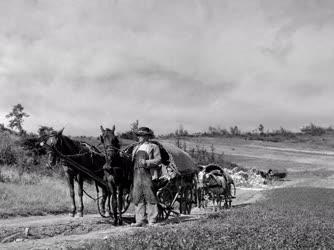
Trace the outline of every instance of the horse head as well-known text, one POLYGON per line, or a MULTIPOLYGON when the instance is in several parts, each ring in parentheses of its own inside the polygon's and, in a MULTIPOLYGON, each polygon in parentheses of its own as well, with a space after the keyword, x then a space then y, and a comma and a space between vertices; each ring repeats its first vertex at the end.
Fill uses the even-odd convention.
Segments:
POLYGON ((115 134, 115 124, 112 129, 106 128, 105 130, 101 124, 100 128, 102 133, 100 137, 101 143, 102 143, 104 147, 106 160, 108 164, 112 165, 112 163, 114 163, 119 159, 120 147, 120 143, 116 135, 115 134))
POLYGON ((42 141, 41 144, 41 146, 47 146, 47 150, 48 158, 47 165, 49 166, 53 166, 55 165, 57 161, 57 157, 55 153, 56 150, 59 151, 62 143, 62 134, 64 130, 64 128, 58 131, 53 131, 46 135, 42 141))

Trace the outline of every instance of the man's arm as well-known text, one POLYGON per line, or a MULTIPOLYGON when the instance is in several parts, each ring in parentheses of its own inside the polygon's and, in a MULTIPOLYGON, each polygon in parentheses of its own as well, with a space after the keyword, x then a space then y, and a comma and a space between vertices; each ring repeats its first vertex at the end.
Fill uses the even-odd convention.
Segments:
POLYGON ((152 158, 148 160, 146 160, 146 164, 148 168, 153 168, 160 164, 161 162, 161 156, 159 147, 155 144, 152 144, 152 148, 151 153, 153 154, 153 158, 152 158))

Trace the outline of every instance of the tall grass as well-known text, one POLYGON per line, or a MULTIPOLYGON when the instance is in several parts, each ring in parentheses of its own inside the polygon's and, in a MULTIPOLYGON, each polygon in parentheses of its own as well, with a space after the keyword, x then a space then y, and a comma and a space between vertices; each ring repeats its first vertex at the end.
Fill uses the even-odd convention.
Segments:
MULTIPOLYGON (((0 183, 0 218, 5 218, 15 216, 40 215, 65 213, 69 212, 71 203, 69 197, 69 190, 64 180, 57 178, 43 176, 45 177, 38 177, 38 184, 22 184, 22 180, 17 183, 0 183)), ((86 196, 84 198, 85 212, 89 213, 92 212, 97 212, 95 202, 86 196)), ((85 184, 84 189, 95 197, 95 187, 85 184)), ((31 178, 31 176, 27 179, 31 178)))
POLYGON ((15 168, 11 166, 6 165, 4 166, 0 166, 0 182, 6 183, 25 184, 31 184, 29 185, 41 183, 41 180, 42 176, 36 173, 28 173, 24 171, 21 169, 15 168))

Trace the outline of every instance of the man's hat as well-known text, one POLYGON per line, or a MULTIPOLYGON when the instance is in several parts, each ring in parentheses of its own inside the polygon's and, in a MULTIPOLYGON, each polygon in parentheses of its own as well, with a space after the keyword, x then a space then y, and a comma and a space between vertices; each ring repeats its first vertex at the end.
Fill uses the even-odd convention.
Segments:
POLYGON ((153 138, 154 137, 154 133, 153 132, 150 128, 146 127, 140 127, 136 132, 135 130, 135 134, 138 136, 148 136, 153 138))

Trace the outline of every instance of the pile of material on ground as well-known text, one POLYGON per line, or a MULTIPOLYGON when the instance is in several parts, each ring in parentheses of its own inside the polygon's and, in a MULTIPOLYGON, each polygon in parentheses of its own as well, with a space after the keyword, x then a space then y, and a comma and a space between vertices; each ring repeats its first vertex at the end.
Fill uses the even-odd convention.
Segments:
POLYGON ((261 176, 257 170, 253 169, 246 171, 237 169, 239 168, 235 168, 231 170, 229 169, 224 169, 224 171, 225 171, 231 175, 237 187, 253 187, 264 188, 268 182, 268 180, 261 176))
POLYGON ((275 180, 285 178, 287 174, 286 171, 269 170, 266 172, 260 170, 254 169, 248 169, 238 166, 232 168, 225 168, 221 166, 214 164, 210 164, 204 167, 206 172, 210 172, 217 169, 221 169, 232 177, 234 181, 236 186, 241 187, 246 187, 265 188, 270 184, 272 180, 275 180))

